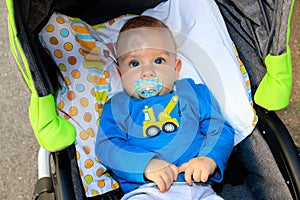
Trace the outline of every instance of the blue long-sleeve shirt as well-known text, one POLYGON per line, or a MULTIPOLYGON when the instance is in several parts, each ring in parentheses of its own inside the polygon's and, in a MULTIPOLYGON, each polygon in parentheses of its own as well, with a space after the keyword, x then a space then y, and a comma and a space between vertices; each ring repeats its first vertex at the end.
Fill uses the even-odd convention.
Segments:
MULTIPOLYGON (((169 94, 153 97, 141 100, 129 97, 125 92, 118 93, 114 96, 105 104, 97 136, 95 150, 97 155, 101 162, 113 171, 122 188, 125 193, 130 192, 141 185, 150 182, 144 178, 144 171, 147 165, 152 158, 156 158, 161 159, 178 166, 197 156, 204 156, 212 158, 216 163, 218 167, 214 174, 210 177, 210 181, 214 181, 221 182, 227 161, 233 148, 234 138, 234 131, 222 115, 217 102, 210 93, 207 87, 202 84, 196 84, 190 79, 176 80, 176 91, 169 94), (174 95, 178 96, 179 101, 169 113, 171 118, 175 118, 179 124, 175 132, 168 133, 163 130, 157 135, 153 137, 149 137, 143 133, 143 127, 144 121, 149 121, 149 115, 145 117, 144 108, 152 108, 154 115, 154 125, 159 123, 158 115, 164 110, 174 95)), ((178 182, 185 182, 183 173, 177 179, 178 182)))

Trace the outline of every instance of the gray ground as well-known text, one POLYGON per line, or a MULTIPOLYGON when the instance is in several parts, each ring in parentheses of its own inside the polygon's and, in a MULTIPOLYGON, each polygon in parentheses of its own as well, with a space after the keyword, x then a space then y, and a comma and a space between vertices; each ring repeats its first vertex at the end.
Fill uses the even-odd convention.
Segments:
MULTIPOLYGON (((15 63, 11 55, 7 30, 7 8, 4 0, 0 0, 0 77, 1 81, 0 88, 1 93, 0 98, 0 119, 1 123, 0 130, 0 200, 14 200, 18 199, 23 200, 32 199, 33 189, 37 176, 37 155, 39 147, 35 139, 29 123, 27 111, 29 103, 30 93, 22 79, 15 63)), ((296 144, 300 145, 300 89, 300 34, 300 1, 296 0, 295 4, 294 15, 292 21, 292 30, 290 44, 292 52, 294 77, 293 80, 293 88, 292 95, 289 107, 279 112, 278 113, 286 125, 295 140, 296 144)))
POLYGON ((37 175, 37 155, 39 147, 33 135, 31 127, 28 118, 27 110, 29 103, 30 93, 22 79, 20 74, 17 70, 16 64, 11 54, 7 30, 7 12, 6 5, 4 0, 0 0, 0 73, 0 81, 1 79, 0 89, 1 93, 0 98, 0 123, 1 121, 0 130, 0 200, 14 200, 18 199, 27 200, 32 199, 33 189, 37 175))

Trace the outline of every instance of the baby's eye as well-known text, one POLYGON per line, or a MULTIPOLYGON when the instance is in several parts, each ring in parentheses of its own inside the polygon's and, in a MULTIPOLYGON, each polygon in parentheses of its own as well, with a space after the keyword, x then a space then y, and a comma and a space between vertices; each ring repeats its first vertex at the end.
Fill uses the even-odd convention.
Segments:
POLYGON ((137 61, 132 61, 129 63, 131 67, 136 67, 140 65, 141 64, 137 61))
POLYGON ((166 61, 162 58, 157 58, 154 60, 155 64, 162 64, 166 61))

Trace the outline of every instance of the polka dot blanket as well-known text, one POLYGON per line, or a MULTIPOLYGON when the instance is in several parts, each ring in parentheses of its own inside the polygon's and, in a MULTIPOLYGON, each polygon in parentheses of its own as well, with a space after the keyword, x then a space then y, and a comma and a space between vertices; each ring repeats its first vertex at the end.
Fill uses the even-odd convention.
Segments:
POLYGON ((48 23, 42 31, 39 36, 40 41, 57 64, 61 73, 60 80, 61 87, 58 92, 57 101, 57 109, 59 114, 69 120, 75 127, 77 132, 77 136, 75 144, 77 153, 77 159, 80 173, 85 191, 87 196, 95 196, 112 190, 119 187, 118 183, 106 172, 107 170, 99 161, 94 152, 95 137, 104 104, 113 93, 116 88, 113 83, 118 84, 119 78, 111 54, 110 43, 105 44, 98 41, 91 32, 90 28, 95 29, 104 28, 114 22, 113 20, 98 27, 92 27, 80 20, 55 13, 50 19, 48 23))

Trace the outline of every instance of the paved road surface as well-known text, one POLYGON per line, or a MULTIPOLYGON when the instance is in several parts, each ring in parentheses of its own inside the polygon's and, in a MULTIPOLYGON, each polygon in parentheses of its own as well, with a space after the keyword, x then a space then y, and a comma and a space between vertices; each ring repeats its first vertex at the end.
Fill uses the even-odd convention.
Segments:
POLYGON ((38 145, 34 137, 29 123, 27 111, 30 95, 29 91, 23 81, 20 74, 17 70, 16 64, 11 56, 7 29, 7 12, 5 0, 0 0, 0 78, 1 82, 0 87, 0 124, 0 200, 28 200, 32 199, 33 189, 37 175, 37 159, 38 145))
MULTIPOLYGON (((7 12, 6 5, 4 0, 0 0, 0 78, 1 82, 0 87, 0 120, 1 124, 0 129, 0 200, 27 200, 32 199, 33 189, 37 176, 37 159, 38 145, 34 137, 29 123, 27 111, 30 95, 30 93, 23 81, 14 61, 10 53, 8 39, 7 28, 7 12)), ((295 72, 294 79, 294 87, 290 107, 278 113, 284 118, 283 119, 299 145, 300 122, 299 118, 300 114, 299 88, 300 70, 300 26, 300 1, 296 0, 295 16, 292 23, 293 31, 291 37, 291 45, 293 52, 295 72)))

